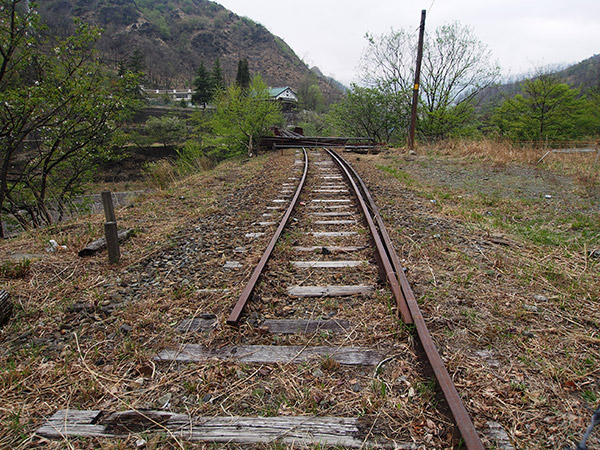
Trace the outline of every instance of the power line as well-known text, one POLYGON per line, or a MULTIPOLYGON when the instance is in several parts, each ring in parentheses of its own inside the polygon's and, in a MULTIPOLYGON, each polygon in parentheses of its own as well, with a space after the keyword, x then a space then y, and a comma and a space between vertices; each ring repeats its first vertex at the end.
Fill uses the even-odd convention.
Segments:
POLYGON ((431 10, 434 5, 436 1, 437 0, 432 0, 432 2, 430 6, 427 11, 429 15, 431 14, 431 10))

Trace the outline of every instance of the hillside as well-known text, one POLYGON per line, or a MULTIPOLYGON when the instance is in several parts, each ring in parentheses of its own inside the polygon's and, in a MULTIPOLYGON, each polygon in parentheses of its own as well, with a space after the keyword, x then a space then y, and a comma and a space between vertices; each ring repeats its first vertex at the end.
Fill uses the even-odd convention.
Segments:
MULTIPOLYGON (((592 90, 600 91, 600 53, 561 70, 555 72, 561 80, 573 87, 580 89, 581 93, 585 94, 592 90)), ((523 79, 508 83, 503 84, 486 89, 478 95, 479 108, 484 111, 491 107, 494 107, 500 104, 504 98, 511 97, 520 93, 520 86, 524 78, 523 79)))
MULTIPOLYGON (((251 73, 260 73, 270 86, 297 86, 312 71, 306 65, 283 40, 272 34, 263 26, 246 17, 241 17, 214 2, 207 0, 46 0, 39 4, 40 14, 52 34, 62 34, 72 29, 72 18, 77 17, 101 27, 105 30, 98 45, 103 61, 108 65, 116 68, 118 64, 128 60, 136 53, 143 55, 144 71, 147 75, 147 84, 152 87, 190 87, 196 69, 202 61, 209 69, 218 56, 227 80, 234 80, 238 61, 243 58, 248 59, 251 73)), ((343 92, 335 81, 327 79, 316 70, 321 90, 329 101, 339 99, 343 92)))

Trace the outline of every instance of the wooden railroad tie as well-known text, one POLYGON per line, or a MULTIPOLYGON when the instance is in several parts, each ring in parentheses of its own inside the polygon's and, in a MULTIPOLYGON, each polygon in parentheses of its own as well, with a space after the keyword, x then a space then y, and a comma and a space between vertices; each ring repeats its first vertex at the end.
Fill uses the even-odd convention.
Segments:
POLYGON ((62 439, 75 436, 86 437, 125 438, 133 433, 158 432, 179 439, 198 441, 253 444, 279 442, 304 446, 311 445, 341 446, 355 448, 386 448, 402 450, 415 449, 414 444, 385 441, 375 441, 369 438, 369 432, 373 424, 366 419, 324 416, 248 417, 235 416, 219 417, 197 417, 165 411, 133 410, 114 412, 107 412, 96 410, 59 410, 44 423, 37 431, 36 435, 47 438, 62 439))

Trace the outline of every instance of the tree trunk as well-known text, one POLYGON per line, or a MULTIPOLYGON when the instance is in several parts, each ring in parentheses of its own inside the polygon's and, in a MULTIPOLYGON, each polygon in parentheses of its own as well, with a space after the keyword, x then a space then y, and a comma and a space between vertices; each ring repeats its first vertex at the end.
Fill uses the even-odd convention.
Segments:
POLYGON ((254 156, 253 147, 253 138, 252 134, 250 134, 248 148, 248 155, 249 157, 253 157, 254 156))

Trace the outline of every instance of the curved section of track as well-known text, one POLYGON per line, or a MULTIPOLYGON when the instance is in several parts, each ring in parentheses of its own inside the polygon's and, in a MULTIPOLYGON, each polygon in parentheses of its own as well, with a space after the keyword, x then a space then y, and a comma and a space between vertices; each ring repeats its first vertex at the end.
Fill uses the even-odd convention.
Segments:
POLYGON ((385 252, 393 266, 393 270, 386 265, 386 278, 394 294, 400 315, 405 323, 414 323, 417 334, 429 364, 434 372, 438 384, 444 395, 467 449, 484 449, 483 445, 464 406, 456 388, 434 344, 417 302, 410 286, 377 207, 365 184, 353 168, 344 160, 332 151, 328 151, 346 171, 349 178, 357 181, 360 186, 355 188, 356 195, 364 196, 365 200, 361 199, 361 203, 366 201, 377 222, 377 233, 381 235, 385 252), (407 314, 404 308, 409 310, 410 321, 406 320, 407 314), (400 293, 396 286, 401 286, 400 293))
POLYGON ((252 274, 250 279, 239 298, 230 315, 226 323, 233 326, 238 324, 243 310, 253 292, 257 282, 274 250, 275 246, 288 222, 296 206, 305 183, 309 167, 307 154, 305 149, 303 149, 304 163, 304 167, 302 177, 291 201, 266 249, 252 274))

